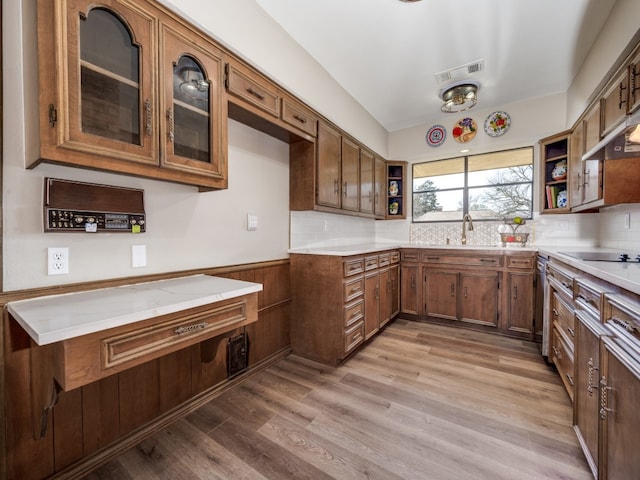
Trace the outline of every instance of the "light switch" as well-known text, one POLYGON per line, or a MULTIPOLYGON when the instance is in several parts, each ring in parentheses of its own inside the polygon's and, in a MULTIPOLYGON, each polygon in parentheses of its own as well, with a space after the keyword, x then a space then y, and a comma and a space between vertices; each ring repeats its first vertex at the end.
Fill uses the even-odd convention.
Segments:
POLYGON ((146 267, 147 263, 146 262, 146 245, 132 245, 132 268, 146 267))
POLYGON ((257 230, 258 226, 258 219, 257 215, 248 212, 247 217, 247 230, 249 231, 253 231, 257 230))

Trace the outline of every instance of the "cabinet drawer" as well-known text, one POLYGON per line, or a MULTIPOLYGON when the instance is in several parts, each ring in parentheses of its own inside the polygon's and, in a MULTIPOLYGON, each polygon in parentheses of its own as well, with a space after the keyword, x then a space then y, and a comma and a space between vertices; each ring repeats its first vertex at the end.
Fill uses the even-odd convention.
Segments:
POLYGON ((506 264, 507 268, 526 268, 530 269, 534 267, 535 263, 535 258, 531 257, 506 256, 506 264))
POLYGON ((379 256, 375 255, 373 256, 369 256, 365 257, 364 262, 366 272, 367 271, 372 270, 378 268, 378 257, 379 256))
POLYGON ((273 85, 268 84, 266 80, 261 79, 256 75, 249 71, 242 71, 236 66, 229 64, 227 66, 227 89, 229 93, 271 114, 276 117, 280 118, 280 97, 273 85))
POLYGON ((491 266, 498 267, 502 265, 502 256, 474 256, 452 255, 442 255, 437 253, 423 252, 422 255, 422 262, 432 264, 468 265, 475 266, 491 266))
POLYGON ((562 300, 558 294, 553 292, 552 307, 553 318, 555 323, 561 331, 562 331, 570 338, 572 343, 575 336, 575 316, 573 308, 568 305, 562 300))
POLYGON ((551 354, 552 360, 556 367, 564 385, 572 401, 574 398, 574 387, 575 381, 573 352, 571 351, 561 333, 555 327, 553 330, 552 339, 551 354))
POLYGON ((66 392, 149 361, 241 327, 257 320, 257 293, 174 314, 167 315, 107 330, 73 338, 55 344, 54 363, 54 377, 66 392))
POLYGON ((282 120, 287 123, 315 137, 317 134, 317 119, 313 113, 298 102, 288 98, 282 98, 282 120))
POLYGON ((401 254, 401 260, 404 262, 419 262, 420 260, 420 254, 416 251, 410 250, 412 251, 402 251, 401 254))
POLYGON ((599 318, 602 310, 603 295, 606 291, 607 287, 590 282, 582 278, 575 278, 575 287, 574 287, 577 306, 583 307, 592 312, 592 314, 599 318))
POLYGON ((566 294, 571 298, 573 298, 573 273, 562 269, 554 265, 547 263, 547 276, 549 281, 555 286, 566 294))
POLYGON ((355 302, 344 307, 344 323, 345 327, 348 327, 357 321, 364 317, 364 302, 362 299, 355 302))
POLYGON ((392 264, 399 263, 400 259, 400 252, 396 251, 392 251, 394 252, 390 252, 390 263, 392 264))
POLYGON ((389 253, 383 253, 378 256, 378 263, 379 267, 381 267, 388 266, 391 262, 391 254, 389 253))
POLYGON ((364 341, 364 322, 365 321, 361 320, 345 330, 344 337, 344 353, 347 354, 359 345, 364 341))
POLYGON ((345 304, 363 295, 364 291, 364 281, 362 277, 358 277, 348 281, 344 283, 344 290, 343 297, 345 304))
POLYGON ((628 337, 640 347, 640 302, 622 295, 616 294, 608 294, 604 296, 603 322, 615 325, 620 330, 624 331, 624 336, 628 337))
POLYGON ((354 275, 359 274, 364 272, 364 258, 355 259, 344 261, 343 265, 344 271, 344 276, 347 277, 354 275))

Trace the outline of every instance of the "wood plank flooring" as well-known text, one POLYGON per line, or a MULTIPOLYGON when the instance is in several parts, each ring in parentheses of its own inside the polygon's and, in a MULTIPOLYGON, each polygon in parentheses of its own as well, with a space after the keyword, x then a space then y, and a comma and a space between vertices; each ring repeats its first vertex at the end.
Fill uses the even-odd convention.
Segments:
POLYGON ((235 480, 280 479, 489 480, 592 479, 573 430, 571 405, 557 374, 543 360, 535 344, 499 336, 398 319, 340 368, 331 368, 292 355, 252 377, 89 475, 86 480, 119 479, 216 479, 235 480))

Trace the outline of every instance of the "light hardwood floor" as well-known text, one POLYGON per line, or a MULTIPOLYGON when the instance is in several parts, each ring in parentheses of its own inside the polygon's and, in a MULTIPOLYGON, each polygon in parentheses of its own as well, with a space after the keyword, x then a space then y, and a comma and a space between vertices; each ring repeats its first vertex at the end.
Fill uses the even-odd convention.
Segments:
POLYGON ((592 479, 571 426, 572 407, 556 373, 546 364, 533 343, 467 330, 401 320, 394 322, 364 348, 336 370, 292 355, 242 383, 89 475, 86 479, 280 479, 489 480, 592 479))

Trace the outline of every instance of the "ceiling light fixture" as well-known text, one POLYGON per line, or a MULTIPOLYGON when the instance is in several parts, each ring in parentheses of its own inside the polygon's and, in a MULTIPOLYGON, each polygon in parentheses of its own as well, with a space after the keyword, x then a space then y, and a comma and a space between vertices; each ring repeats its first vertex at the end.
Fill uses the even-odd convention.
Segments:
POLYGON ((441 108, 441 111, 447 113, 455 113, 464 111, 473 107, 477 102, 477 92, 480 85, 479 83, 474 81, 464 80, 449 85, 440 90, 440 96, 444 102, 441 108))

